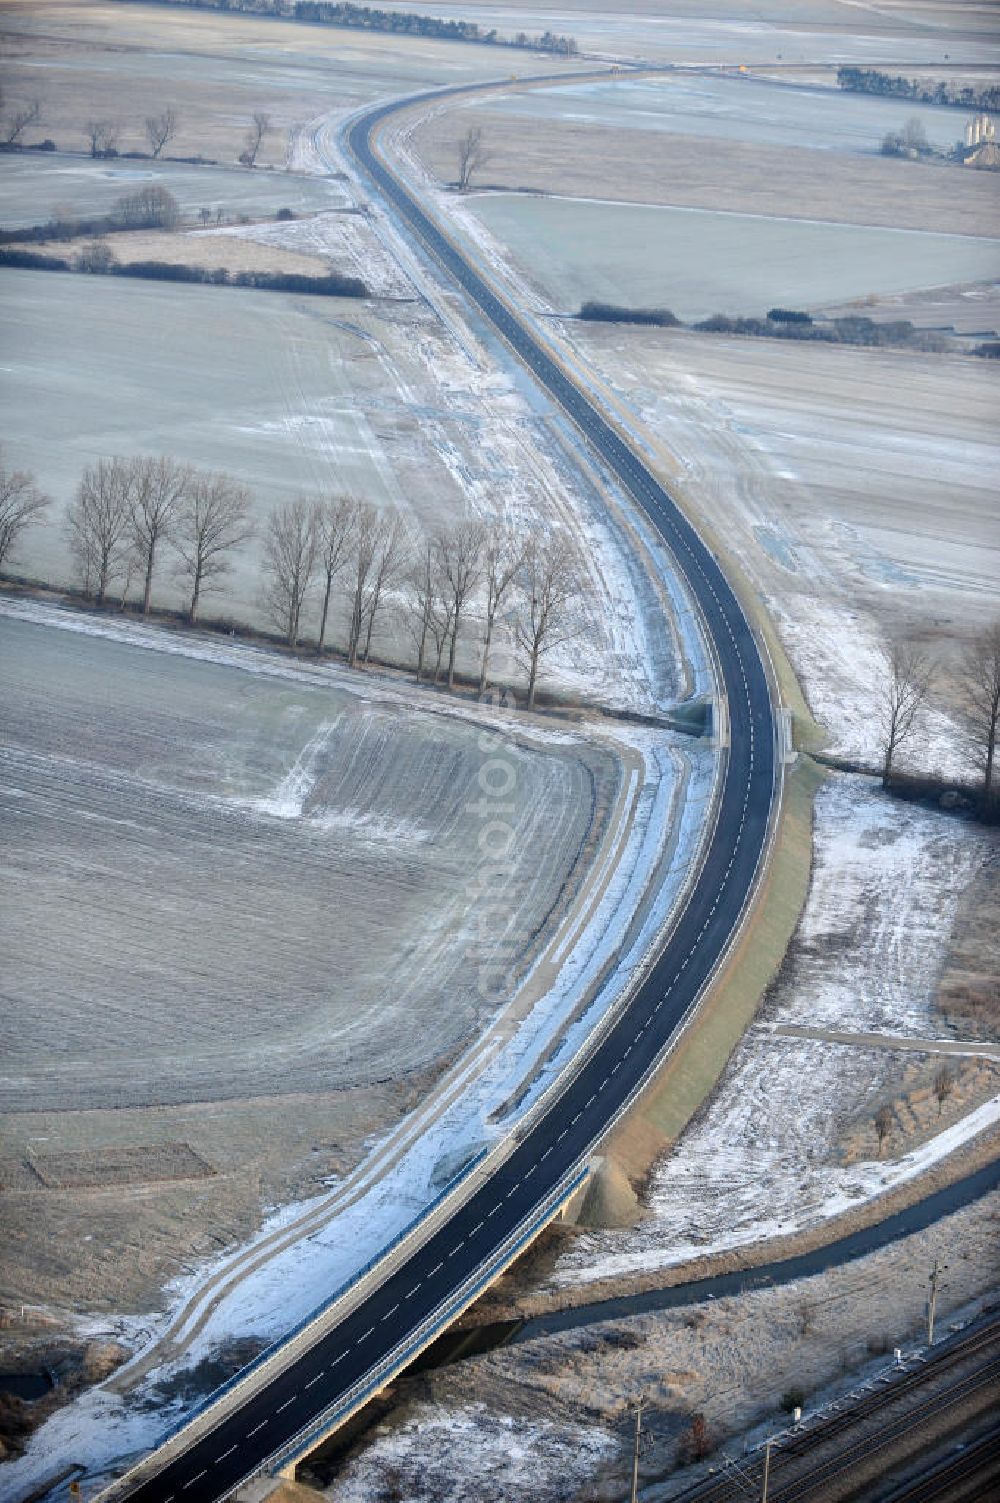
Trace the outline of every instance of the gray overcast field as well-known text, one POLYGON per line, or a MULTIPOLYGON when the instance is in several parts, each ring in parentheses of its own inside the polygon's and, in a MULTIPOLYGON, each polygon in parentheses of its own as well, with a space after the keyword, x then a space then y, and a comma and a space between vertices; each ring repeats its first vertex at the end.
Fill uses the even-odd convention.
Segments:
POLYGON ((588 298, 634 305, 667 307, 684 320, 704 318, 714 312, 761 314, 775 304, 796 308, 931 285, 980 280, 1000 273, 1000 242, 983 238, 657 206, 479 194, 470 209, 508 250, 522 271, 556 310, 574 311, 588 298))
MULTIPOLYGON (((473 20, 486 28, 495 27, 508 34, 522 29, 530 33, 545 28, 574 34, 581 48, 607 55, 690 63, 771 63, 777 55, 786 65, 835 58, 878 66, 889 55, 900 66, 940 60, 943 28, 947 28, 946 44, 952 63, 982 64, 998 58, 994 10, 988 0, 962 5, 958 13, 943 0, 925 5, 904 2, 889 9, 871 5, 847 5, 831 0, 780 0, 764 9, 754 0, 720 3, 716 0, 629 0, 619 6, 610 0, 555 0, 525 6, 520 0, 435 0, 432 13, 451 19, 473 20)), ((383 9, 422 12, 426 0, 384 0, 383 9)))
MULTIPOLYGON (((472 1033, 506 992, 504 972, 484 999, 466 955, 479 930, 467 890, 482 865, 477 777, 485 758, 474 726, 362 700, 334 686, 321 690, 5 618, 0 624, 4 723, 3 837, 4 1103, 8 1110, 150 1105, 353 1086, 411 1072, 440 1061, 472 1033)), ((534 750, 522 743, 506 750, 516 773, 510 873, 486 938, 512 960, 524 956, 575 875, 577 859, 618 778, 611 756, 588 749, 534 750)))
POLYGON ((58 212, 84 216, 106 213, 120 197, 150 186, 164 187, 176 197, 184 215, 193 218, 201 208, 223 209, 227 217, 245 213, 259 218, 287 206, 298 214, 340 207, 347 201, 338 183, 281 172, 266 173, 216 167, 200 167, 171 163, 110 163, 62 153, 0 155, 0 225, 7 228, 43 223, 58 212))
POLYGON ((926 106, 910 101, 848 93, 831 88, 780 88, 752 77, 683 74, 595 83, 570 83, 559 88, 490 96, 491 114, 530 118, 541 126, 567 120, 608 130, 653 131, 707 138, 719 143, 738 141, 830 151, 877 152, 885 132, 899 129, 906 118, 919 117, 931 145, 946 151, 961 137, 965 115, 951 108, 926 106))

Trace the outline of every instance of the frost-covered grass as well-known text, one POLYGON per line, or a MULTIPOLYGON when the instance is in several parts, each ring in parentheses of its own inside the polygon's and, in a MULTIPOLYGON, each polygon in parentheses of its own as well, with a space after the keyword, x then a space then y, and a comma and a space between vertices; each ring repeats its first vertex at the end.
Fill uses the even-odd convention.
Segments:
POLYGON ((575 313, 588 298, 634 307, 669 307, 681 320, 694 321, 718 312, 760 315, 776 304, 797 308, 954 281, 970 281, 994 275, 1000 262, 996 241, 972 237, 711 210, 481 192, 468 207, 542 293, 552 310, 575 313))
POLYGON ((935 1039, 943 1032, 933 1002, 959 898, 996 849, 996 838, 950 817, 892 803, 860 778, 836 776, 821 789, 816 802, 816 857, 811 890, 800 928, 759 1019, 744 1036, 711 1099, 654 1172, 648 1188, 649 1216, 634 1231, 585 1234, 559 1259, 553 1279, 556 1286, 640 1273, 812 1226, 912 1177, 1000 1118, 1000 1097, 907 1153, 878 1160, 870 1120, 899 1064, 890 1050, 783 1036, 775 1030, 785 1023, 838 1032, 935 1039), (868 1124, 869 1159, 842 1165, 841 1137, 855 1123, 868 1124))
POLYGON ((618 1439, 604 1427, 505 1414, 479 1402, 447 1410, 428 1404, 415 1404, 408 1410, 405 1421, 377 1438, 349 1463, 337 1480, 335 1494, 342 1503, 368 1503, 380 1491, 396 1485, 398 1497, 440 1503, 458 1498, 530 1498, 538 1503, 550 1503, 575 1495, 618 1450, 618 1439))

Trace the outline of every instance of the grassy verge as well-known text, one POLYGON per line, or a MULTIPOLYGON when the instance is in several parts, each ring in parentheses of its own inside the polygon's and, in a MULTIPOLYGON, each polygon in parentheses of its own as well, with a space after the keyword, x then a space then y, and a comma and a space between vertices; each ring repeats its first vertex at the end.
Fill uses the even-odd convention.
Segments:
POLYGON ((645 1178, 656 1156, 675 1140, 714 1087, 736 1045, 755 1014, 765 990, 777 972, 796 927, 807 896, 811 872, 813 798, 825 775, 810 759, 800 758, 786 779, 785 796, 770 865, 749 920, 724 969, 702 1005, 699 1013, 624 1123, 614 1133, 607 1146, 610 1158, 618 1161, 633 1182, 645 1178))

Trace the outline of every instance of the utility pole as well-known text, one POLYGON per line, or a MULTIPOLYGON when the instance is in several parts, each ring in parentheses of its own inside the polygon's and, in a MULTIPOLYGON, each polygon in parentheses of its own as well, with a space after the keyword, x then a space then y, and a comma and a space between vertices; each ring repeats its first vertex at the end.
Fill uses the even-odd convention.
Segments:
POLYGON ((636 1406, 632 1477, 630 1497, 630 1503, 637 1503, 638 1495, 638 1480, 641 1432, 641 1419, 645 1400, 640 1397, 636 1406))
POLYGON ((769 1438, 765 1444, 764 1461, 762 1481, 761 1503, 768 1503, 768 1493, 771 1449, 773 1441, 769 1438))
POLYGON ((927 1307, 927 1346, 933 1345, 937 1298, 939 1291, 939 1281, 941 1276, 946 1270, 946 1266, 941 1266, 936 1258, 929 1279, 930 1292, 927 1307))

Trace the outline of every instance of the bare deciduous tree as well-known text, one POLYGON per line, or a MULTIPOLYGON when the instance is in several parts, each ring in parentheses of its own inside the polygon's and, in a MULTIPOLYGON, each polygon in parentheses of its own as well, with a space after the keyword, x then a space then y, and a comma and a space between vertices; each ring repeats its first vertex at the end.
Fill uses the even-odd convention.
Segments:
POLYGON ((524 547, 510 532, 495 526, 486 533, 483 554, 483 572, 486 591, 484 632, 479 687, 479 692, 483 694, 488 680, 490 651, 496 619, 513 586, 524 559, 524 547))
POLYGON ((9 470, 0 462, 0 569, 4 568, 11 556, 23 531, 30 526, 43 520, 44 514, 51 504, 51 500, 35 486, 33 475, 28 472, 9 470))
POLYGON ((319 547, 319 510, 302 499, 275 509, 269 516, 264 539, 265 603, 269 616, 282 632, 289 647, 298 646, 302 611, 315 578, 319 547))
POLYGON ((158 158, 163 149, 176 134, 177 124, 177 117, 172 107, 166 107, 160 114, 146 117, 145 124, 145 132, 154 159, 158 158))
POLYGON ((121 130, 120 124, 106 119, 92 119, 86 123, 85 134, 89 144, 91 157, 97 158, 107 155, 116 150, 121 130))
POLYGON ((453 690, 457 646, 463 615, 470 596, 480 577, 480 564, 485 538, 484 529, 477 521, 463 524, 451 531, 440 533, 436 540, 445 595, 450 608, 450 640, 447 677, 447 688, 453 690))
POLYGON ((270 116, 263 112, 255 112, 252 116, 252 122, 244 138, 245 146, 238 159, 241 164, 249 168, 253 168, 264 138, 270 129, 270 116))
POLYGON ((974 741, 976 756, 983 773, 984 789, 988 800, 993 798, 998 727, 1000 723, 1000 619, 974 639, 967 653, 963 675, 969 728, 974 741))
POLYGON ((470 188, 474 174, 486 164, 488 156, 484 141, 482 127, 476 126, 470 128, 460 140, 457 147, 459 167, 458 185, 459 191, 465 192, 470 188))
POLYGON ((331 499, 320 507, 318 512, 319 546, 318 562, 323 585, 323 594, 320 624, 316 649, 318 655, 323 653, 330 604, 334 582, 347 567, 358 514, 358 503, 350 497, 342 496, 331 499))
POLYGON ((152 583, 158 546, 170 538, 175 520, 192 477, 188 469, 165 457, 136 458, 130 466, 129 487, 129 528, 132 547, 138 565, 144 569, 144 580, 142 614, 147 615, 150 607, 152 583))
POLYGON ((882 787, 889 787, 896 754, 912 738, 931 689, 932 667, 925 653, 910 643, 895 643, 890 651, 888 676, 882 687, 878 706, 882 753, 882 787))
POLYGON ((943 1065, 936 1072, 933 1083, 934 1092, 938 1102, 940 1118, 944 1103, 951 1094, 954 1088, 955 1081, 953 1073, 947 1065, 943 1065))
POLYGON ((534 706, 540 660, 546 652, 580 634, 582 626, 574 607, 581 590, 581 577, 574 549, 564 540, 556 537, 548 540, 533 538, 528 542, 518 577, 523 598, 515 620, 515 636, 528 668, 528 709, 534 706))
POLYGON ((881 1158, 884 1144, 892 1129, 893 1117, 892 1108, 887 1104, 883 1104, 878 1110, 873 1120, 878 1144, 878 1153, 881 1158))
POLYGON ((400 519, 394 513, 382 517, 377 508, 368 503, 358 505, 355 521, 352 560, 353 592, 348 647, 349 666, 356 666, 360 652, 366 663, 369 656, 375 620, 385 587, 404 572, 408 547, 400 519))
POLYGON ((174 524, 172 542, 181 559, 178 572, 188 583, 191 593, 187 615, 191 623, 197 622, 202 595, 232 567, 229 555, 254 535, 250 519, 250 497, 248 491, 224 473, 195 473, 190 478, 174 524))
MULTIPOLYGON (((423 544, 409 573, 407 584, 411 604, 410 623, 417 650, 416 682, 421 683, 426 662, 428 643, 433 635, 436 645, 439 633, 435 630, 436 621, 442 616, 443 588, 438 551, 433 540, 427 539, 423 544)), ((440 657, 443 653, 444 639, 441 635, 438 671, 440 670, 440 657)))
POLYGON ((409 540, 399 515, 392 513, 379 519, 376 529, 376 541, 365 606, 366 628, 363 662, 368 664, 375 620, 386 589, 400 578, 406 569, 410 552, 409 540))
POLYGON ((131 461, 111 457, 86 468, 81 479, 75 500, 68 510, 66 521, 68 540, 75 556, 86 593, 94 595, 98 606, 103 606, 110 585, 123 571, 129 553, 130 481, 131 461))
POLYGON ((40 122, 42 114, 42 107, 40 99, 36 97, 27 101, 22 105, 13 107, 4 117, 0 130, 2 130, 4 144, 10 147, 19 145, 22 135, 27 128, 40 122))

